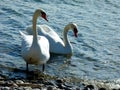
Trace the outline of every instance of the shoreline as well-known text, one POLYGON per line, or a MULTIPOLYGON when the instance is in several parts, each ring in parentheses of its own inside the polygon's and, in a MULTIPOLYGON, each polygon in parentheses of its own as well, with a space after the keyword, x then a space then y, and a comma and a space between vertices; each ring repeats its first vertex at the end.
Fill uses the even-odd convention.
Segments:
POLYGON ((7 79, 3 77, 0 77, 0 90, 9 90, 13 89, 12 90, 16 89, 23 90, 34 90, 32 89, 39 90, 120 90, 120 88, 110 88, 109 84, 105 83, 106 82, 101 82, 86 80, 82 80, 82 79, 78 81, 76 85, 73 78, 73 80, 69 80, 66 78, 59 78, 55 77, 57 78, 52 77, 54 78, 43 76, 42 76, 37 79, 34 78, 34 79, 31 77, 24 79, 26 78, 17 79, 13 78, 11 79, 7 79))

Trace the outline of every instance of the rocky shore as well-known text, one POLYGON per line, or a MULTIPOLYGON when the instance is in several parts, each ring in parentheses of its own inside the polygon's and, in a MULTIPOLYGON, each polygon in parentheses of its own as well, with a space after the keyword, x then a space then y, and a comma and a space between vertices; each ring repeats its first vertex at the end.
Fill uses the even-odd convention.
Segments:
POLYGON ((0 90, 120 90, 120 89, 111 89, 107 86, 102 84, 101 85, 93 84, 89 84, 84 81, 80 80, 82 81, 78 83, 77 81, 77 84, 74 84, 74 83, 70 81, 65 78, 64 79, 58 78, 51 78, 51 79, 45 76, 43 76, 41 77, 37 79, 36 79, 32 77, 25 79, 8 79, 1 77, 0 80, 0 90))
MULTIPOLYGON (((55 82, 43 80, 44 79, 40 79, 36 80, 0 80, 0 90, 96 90, 94 86, 92 85, 86 85, 83 83, 79 86, 74 85, 63 82, 61 79, 55 80, 55 82)), ((102 88, 97 89, 100 90, 106 90, 108 89, 102 88)))
POLYGON ((56 76, 52 76, 44 73, 38 72, 34 72, 32 71, 26 74, 26 78, 20 77, 15 78, 17 77, 12 78, 4 76, 1 73, 0 76, 0 90, 120 90, 120 88, 116 87, 112 88, 109 86, 112 84, 105 84, 108 82, 103 82, 86 80, 78 78, 75 78, 71 77, 73 78, 68 77, 60 78, 56 76))

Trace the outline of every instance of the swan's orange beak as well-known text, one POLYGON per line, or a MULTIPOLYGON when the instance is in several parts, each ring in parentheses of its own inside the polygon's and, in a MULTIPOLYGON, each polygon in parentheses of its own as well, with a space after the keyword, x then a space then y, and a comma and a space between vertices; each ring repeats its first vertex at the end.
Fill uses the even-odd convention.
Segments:
POLYGON ((47 19, 46 14, 42 14, 42 17, 47 21, 49 20, 47 19))
POLYGON ((75 27, 74 29, 74 33, 75 37, 78 37, 78 31, 75 27))

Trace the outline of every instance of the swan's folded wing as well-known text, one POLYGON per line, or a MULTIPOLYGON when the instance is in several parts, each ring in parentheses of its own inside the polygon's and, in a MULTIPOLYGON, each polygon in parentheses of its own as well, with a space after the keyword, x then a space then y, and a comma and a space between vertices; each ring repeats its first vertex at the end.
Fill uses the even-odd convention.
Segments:
POLYGON ((30 48, 32 44, 33 39, 32 41, 33 36, 24 34, 22 31, 19 31, 21 35, 22 41, 21 45, 22 44, 21 48, 22 48, 21 52, 22 50, 22 53, 27 53, 25 52, 29 51, 30 48))
MULTIPOLYGON (((60 41, 58 42, 63 42, 59 36, 52 28, 47 25, 39 25, 39 26, 43 32, 45 32, 47 38, 49 39, 50 38, 56 41, 56 42, 60 41)), ((40 31, 40 34, 38 30, 39 36, 41 33, 40 31)))
POLYGON ((59 37, 57 33, 50 27, 47 25, 39 25, 42 30, 43 30, 48 34, 52 36, 52 35, 56 37, 59 37))

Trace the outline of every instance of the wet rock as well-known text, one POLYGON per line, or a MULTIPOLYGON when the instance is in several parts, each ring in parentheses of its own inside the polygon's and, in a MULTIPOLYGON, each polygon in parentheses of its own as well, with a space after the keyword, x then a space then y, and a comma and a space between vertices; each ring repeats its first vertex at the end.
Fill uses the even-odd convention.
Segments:
POLYGON ((37 83, 41 83, 45 82, 44 78, 41 78, 37 80, 37 83))
POLYGON ((47 87, 41 87, 40 90, 47 90, 47 87))
POLYGON ((48 81, 44 82, 45 85, 47 85, 58 86, 52 81, 48 81))
MULTIPOLYGON (((10 90, 18 90, 19 87, 10 87, 10 90)), ((19 88, 19 90, 20 90, 20 89, 19 88)))
POLYGON ((81 90, 80 87, 77 86, 69 83, 63 83, 65 84, 61 84, 61 87, 66 90, 81 90))
POLYGON ((90 90, 90 89, 86 87, 82 90, 90 90))
POLYGON ((61 79, 56 80, 57 83, 63 83, 63 80, 61 79))
POLYGON ((9 84, 13 84, 15 82, 11 80, 7 80, 9 81, 5 81, 9 84))
MULTIPOLYGON (((43 89, 35 88, 31 90, 42 90, 43 89)), ((43 90, 44 90, 44 89, 43 90)))
MULTIPOLYGON (((19 87, 16 89, 20 90, 24 90, 24 87, 19 87)), ((14 90, 14 89, 13 88, 13 90, 14 90)))
POLYGON ((56 90, 58 89, 54 86, 49 86, 51 85, 47 86, 47 90, 56 90))
POLYGON ((1 76, 0 77, 1 80, 5 78, 1 76))
MULTIPOLYGON (((30 87, 18 87, 17 90, 32 90, 32 88, 30 87)), ((11 90, 11 89, 10 88, 10 90, 11 90)), ((14 89, 13 88, 13 90, 14 90, 14 89)))
POLYGON ((63 89, 66 87, 62 84, 57 84, 58 88, 63 89))
POLYGON ((83 90, 79 87, 77 87, 76 90, 83 90))
POLYGON ((53 87, 52 86, 48 86, 47 89, 48 90, 53 90, 53 87))
POLYGON ((63 84, 67 87, 71 87, 70 88, 74 86, 71 84, 65 83, 63 84))
POLYGON ((72 89, 73 90, 84 90, 82 89, 81 88, 77 86, 73 86, 72 89))
POLYGON ((0 90, 10 90, 10 87, 0 87, 0 90))
POLYGON ((95 89, 94 88, 94 86, 92 85, 87 85, 86 87, 90 89, 91 90, 95 89))
POLYGON ((107 90, 104 88, 99 88, 99 90, 107 90))
POLYGON ((58 85, 58 88, 66 90, 73 90, 72 87, 66 86, 65 85, 61 83, 61 84, 58 85))
POLYGON ((5 84, 5 81, 0 81, 0 85, 1 85, 5 84))
POLYGON ((63 85, 63 81, 61 79, 57 79, 59 80, 56 80, 56 84, 58 88, 63 89, 66 87, 63 85))
POLYGON ((6 86, 7 85, 10 85, 14 83, 14 82, 10 80, 11 81, 5 81, 6 86))
POLYGON ((19 86, 15 83, 13 83, 12 87, 17 87, 19 86))
POLYGON ((18 84, 22 84, 25 83, 21 80, 15 80, 15 83, 18 84))
POLYGON ((32 88, 30 87, 25 87, 22 89, 27 90, 32 90, 32 88))

